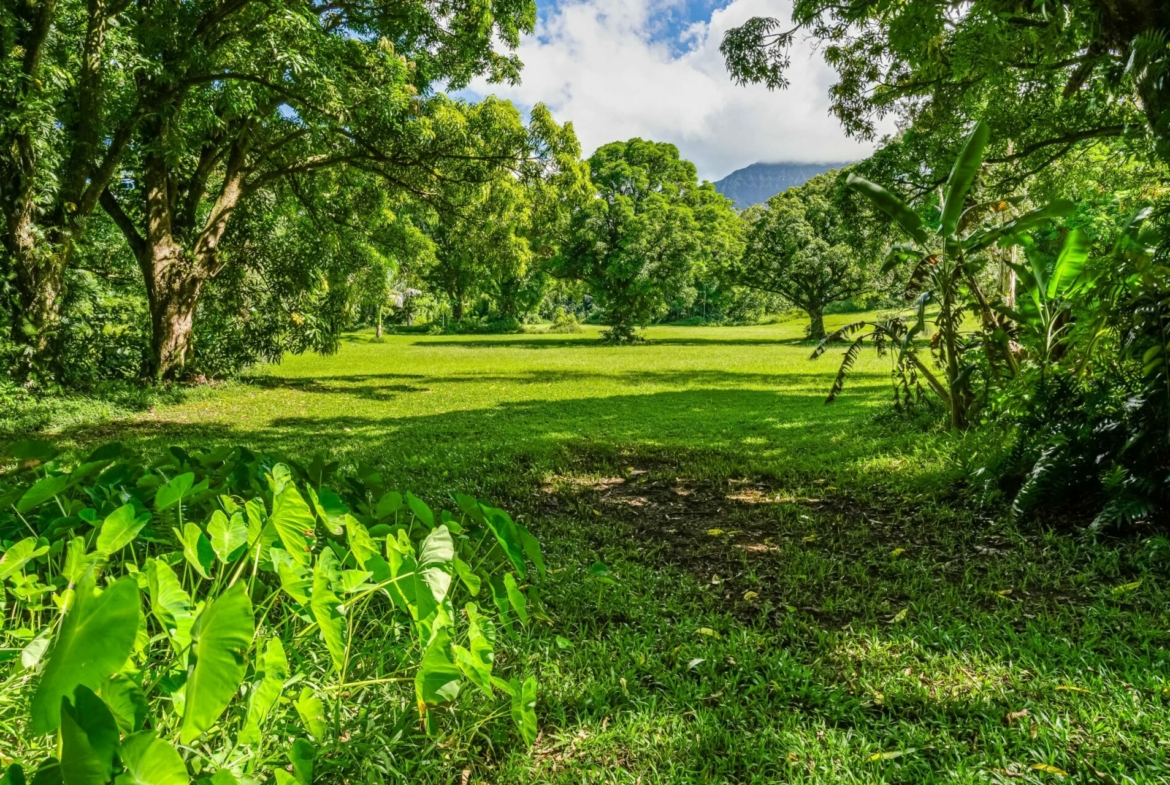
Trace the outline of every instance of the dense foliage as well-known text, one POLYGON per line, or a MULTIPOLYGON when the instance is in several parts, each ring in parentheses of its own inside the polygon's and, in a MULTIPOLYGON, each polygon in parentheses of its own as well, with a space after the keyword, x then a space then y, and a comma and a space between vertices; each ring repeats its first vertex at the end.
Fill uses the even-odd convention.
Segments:
POLYGON ((384 722, 406 722, 412 712, 431 733, 442 727, 442 708, 457 704, 469 711, 491 711, 501 693, 524 743, 536 736, 536 681, 520 672, 504 680, 493 662, 515 630, 543 617, 533 583, 545 570, 539 547, 528 531, 503 512, 459 495, 457 512, 435 512, 414 495, 388 491, 372 469, 356 477, 333 477, 336 465, 283 463, 238 447, 190 453, 176 447, 148 462, 116 443, 99 448, 74 465, 58 460, 47 442, 16 443, 8 457, 0 529, 7 546, 0 568, 6 606, 5 649, 21 653, 6 664, 4 709, 6 727, 28 724, 29 731, 5 749, 16 760, 5 781, 18 783, 21 768, 36 782, 180 784, 202 774, 219 784, 268 778, 304 785, 337 772, 375 774, 379 762, 348 753, 346 743, 366 725, 357 718, 374 714, 384 722), (61 744, 44 744, 57 731, 61 744))

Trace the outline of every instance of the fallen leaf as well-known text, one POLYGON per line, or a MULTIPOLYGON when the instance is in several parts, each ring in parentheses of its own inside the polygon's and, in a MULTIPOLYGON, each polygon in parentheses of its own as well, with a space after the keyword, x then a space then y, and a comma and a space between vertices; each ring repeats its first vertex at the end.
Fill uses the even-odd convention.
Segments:
POLYGON ((1131 592, 1137 589, 1141 586, 1142 582, 1143 581, 1139 580, 1134 582, 1115 587, 1112 591, 1112 595, 1119 595, 1125 593, 1131 592))
POLYGON ((799 758, 797 754, 793 752, 789 752, 787 755, 787 761, 792 764, 796 764, 799 762, 799 758))
POLYGON ((1055 688, 1056 691, 1061 692, 1074 692, 1084 694, 1093 694, 1090 690, 1074 686, 1064 685, 1060 685, 1055 688))
POLYGON ((906 552, 906 549, 902 548, 895 548, 891 553, 892 558, 896 558, 906 552))
POLYGON ((900 610, 890 621, 889 624, 895 624, 900 622, 904 620, 907 616, 908 612, 908 608, 900 610))
POLYGON ((995 592, 995 594, 1001 597, 1006 597, 1011 595, 1013 590, 1011 588, 1000 590, 995 592))
POLYGON ((914 753, 916 750, 912 748, 902 751, 894 751, 874 753, 868 757, 869 762, 875 762, 885 760, 890 760, 914 753))
POLYGON ((695 668, 706 660, 703 658, 696 658, 691 660, 688 664, 688 669, 694 670, 695 668))
POLYGON ((708 536, 716 537, 724 534, 724 530, 717 528, 712 528, 707 531, 708 536))
POLYGON ((816 542, 817 537, 816 533, 803 538, 803 542, 808 543, 816 542))
POLYGON ((743 600, 749 602, 753 600, 759 596, 757 592, 751 591, 746 591, 743 596, 743 600))
POLYGON ((711 637, 718 638, 720 637, 718 632, 710 628, 703 627, 696 629, 696 633, 699 634, 711 637))
POLYGON ((1067 772, 1061 769, 1046 763, 1038 763, 1031 766, 1031 770, 1046 772, 1061 777, 1065 777, 1069 776, 1067 772))
POLYGON ((1029 716, 1028 711, 1026 709, 1016 712, 1011 712, 1006 715, 1006 720, 1007 724, 1011 725, 1013 721, 1024 718, 1029 716))

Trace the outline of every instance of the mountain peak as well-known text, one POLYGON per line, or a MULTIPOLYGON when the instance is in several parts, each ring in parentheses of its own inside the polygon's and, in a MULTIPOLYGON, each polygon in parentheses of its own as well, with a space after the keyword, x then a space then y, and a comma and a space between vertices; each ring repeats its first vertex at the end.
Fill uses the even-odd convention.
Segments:
POLYGON ((716 190, 733 200, 737 209, 742 209, 765 202, 773 196, 791 187, 803 184, 816 175, 846 166, 851 162, 828 163, 758 162, 733 172, 715 183, 716 190))

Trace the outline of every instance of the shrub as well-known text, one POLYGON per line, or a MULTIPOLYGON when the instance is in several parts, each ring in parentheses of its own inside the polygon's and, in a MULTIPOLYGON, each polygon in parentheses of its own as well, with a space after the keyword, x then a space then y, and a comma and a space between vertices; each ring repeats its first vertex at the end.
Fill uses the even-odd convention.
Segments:
MULTIPOLYGON (((443 726, 446 706, 495 703, 501 693, 523 739, 530 744, 536 735, 536 680, 502 679, 493 659, 515 628, 544 617, 533 583, 545 570, 533 535, 502 511, 457 495, 458 512, 434 511, 415 496, 388 490, 373 470, 342 479, 318 459, 304 466, 233 447, 189 453, 178 447, 147 461, 118 444, 105 445, 70 467, 48 443, 24 441, 8 452, 9 476, 0 477, 0 535, 6 549, 0 567, 7 607, 4 648, 21 654, 7 663, 0 714, 6 728, 29 727, 7 750, 41 782, 64 770, 97 772, 85 782, 185 781, 212 774, 216 783, 269 779, 281 784, 348 777, 367 764, 360 745, 341 744, 379 726, 405 725, 388 714, 416 711, 429 734, 443 726)), ((368 782, 374 769, 354 778, 368 782)))
POLYGON ((558 311, 551 325, 548 330, 549 333, 560 334, 573 334, 582 332, 581 324, 576 315, 573 313, 562 309, 558 311))

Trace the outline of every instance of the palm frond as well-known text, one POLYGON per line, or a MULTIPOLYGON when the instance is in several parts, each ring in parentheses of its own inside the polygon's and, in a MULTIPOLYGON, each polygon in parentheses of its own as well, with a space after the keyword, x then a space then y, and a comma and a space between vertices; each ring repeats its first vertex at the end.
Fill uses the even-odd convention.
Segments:
POLYGON ((855 340, 846 351, 842 359, 841 364, 825 404, 831 403, 840 395, 844 388, 845 379, 856 362, 861 350, 864 341, 867 336, 863 335, 855 340))

